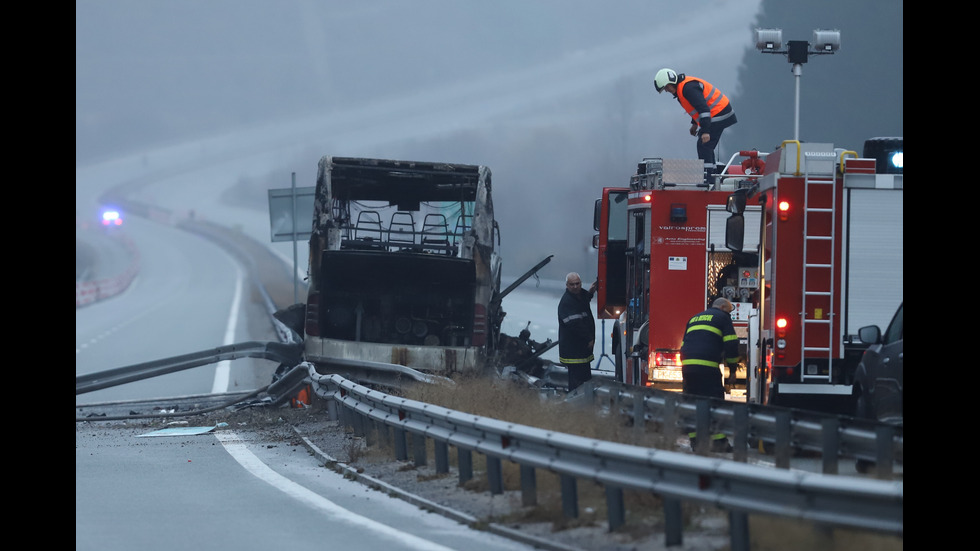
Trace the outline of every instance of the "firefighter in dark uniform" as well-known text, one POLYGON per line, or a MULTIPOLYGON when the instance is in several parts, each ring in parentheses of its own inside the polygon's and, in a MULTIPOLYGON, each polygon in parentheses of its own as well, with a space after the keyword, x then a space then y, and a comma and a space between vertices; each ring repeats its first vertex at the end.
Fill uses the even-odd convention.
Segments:
POLYGON ((597 282, 593 282, 589 290, 583 290, 580 275, 573 272, 566 275, 566 290, 561 299, 558 308, 559 334, 559 360, 568 370, 568 391, 570 392, 591 378, 591 363, 594 359, 595 323, 590 304, 597 282))
MULTIPOLYGON (((687 324, 681 350, 683 382, 683 393, 719 399, 724 399, 724 389, 721 370, 719 364, 724 363, 730 368, 733 378, 740 359, 738 347, 739 343, 730 314, 733 309, 731 302, 724 298, 718 298, 712 304, 710 308, 692 317, 687 324)), ((716 451, 730 451, 731 447, 724 434, 714 434, 712 438, 712 448, 716 451)), ((689 433, 694 449, 696 433, 689 433)))

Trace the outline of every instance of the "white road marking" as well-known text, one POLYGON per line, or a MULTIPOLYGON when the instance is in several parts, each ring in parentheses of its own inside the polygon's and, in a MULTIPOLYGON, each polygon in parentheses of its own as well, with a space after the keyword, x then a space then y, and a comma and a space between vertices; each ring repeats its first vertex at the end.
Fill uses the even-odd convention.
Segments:
POLYGON ((410 534, 405 533, 373 520, 353 513, 327 499, 281 475, 270 468, 251 452, 234 432, 222 432, 215 435, 232 457, 250 473, 297 500, 326 514, 333 521, 342 522, 371 531, 383 537, 390 538, 401 547, 416 549, 420 551, 453 551, 452 549, 410 534))
MULTIPOLYGON (((233 295, 232 304, 224 338, 223 345, 233 344, 235 337, 243 284, 243 274, 241 268, 236 265, 237 274, 236 278, 235 291, 233 295)), ((216 367, 214 380, 211 393, 224 393, 228 391, 230 376, 230 364, 231 360, 222 360, 216 367)))

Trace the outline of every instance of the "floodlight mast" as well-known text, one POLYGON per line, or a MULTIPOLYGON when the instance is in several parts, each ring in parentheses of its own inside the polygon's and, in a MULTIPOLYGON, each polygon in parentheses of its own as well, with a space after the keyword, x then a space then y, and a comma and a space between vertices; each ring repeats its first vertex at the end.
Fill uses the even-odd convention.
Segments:
POLYGON ((792 70, 795 80, 795 104, 794 139, 799 142, 800 79, 802 72, 802 65, 808 61, 808 55, 821 55, 834 54, 840 47, 840 30, 824 30, 818 29, 813 31, 813 44, 803 41, 791 41, 787 43, 788 49, 782 49, 782 29, 756 29, 756 48, 763 53, 782 54, 787 55, 789 62, 793 64, 792 70))

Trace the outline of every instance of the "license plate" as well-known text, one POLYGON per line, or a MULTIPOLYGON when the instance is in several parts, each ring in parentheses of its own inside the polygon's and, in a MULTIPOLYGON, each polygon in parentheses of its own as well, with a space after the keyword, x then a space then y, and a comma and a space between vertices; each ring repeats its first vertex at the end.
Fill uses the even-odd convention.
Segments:
POLYGON ((652 371, 652 380, 660 380, 681 381, 683 380, 682 371, 679 369, 674 369, 654 368, 652 371))

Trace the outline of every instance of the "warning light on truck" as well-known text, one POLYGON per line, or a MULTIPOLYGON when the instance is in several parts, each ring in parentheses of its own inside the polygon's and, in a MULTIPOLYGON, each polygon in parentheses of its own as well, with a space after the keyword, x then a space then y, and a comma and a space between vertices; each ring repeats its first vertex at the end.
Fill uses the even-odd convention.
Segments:
POLYGON ((780 201, 777 206, 778 211, 780 220, 784 221, 788 219, 789 209, 790 211, 790 205, 788 201, 780 201))

